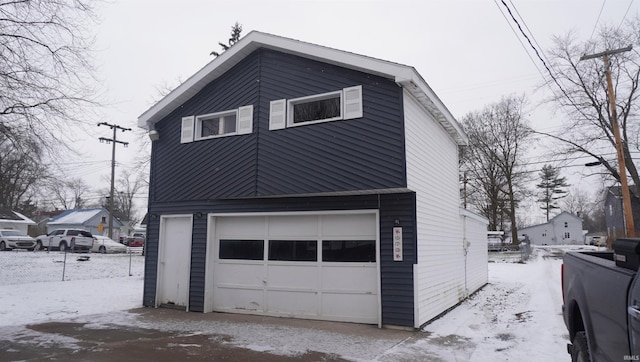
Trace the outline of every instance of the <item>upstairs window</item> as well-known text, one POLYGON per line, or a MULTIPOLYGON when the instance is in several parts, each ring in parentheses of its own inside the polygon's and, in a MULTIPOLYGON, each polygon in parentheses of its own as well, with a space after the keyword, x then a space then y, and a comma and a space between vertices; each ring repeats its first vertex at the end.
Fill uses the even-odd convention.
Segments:
POLYGON ((289 100, 288 101, 288 126, 306 123, 325 121, 330 121, 342 119, 342 91, 328 93, 289 100))
POLYGON ((196 140, 210 138, 218 136, 231 135, 236 134, 237 126, 237 110, 215 113, 196 116, 196 140))
POLYGON ((355 86, 340 90, 297 98, 275 100, 270 102, 269 123, 269 130, 277 130, 292 127, 331 121, 355 119, 363 117, 363 109, 362 86, 355 86))
POLYGON ((253 127, 253 105, 241 107, 237 109, 218 112, 194 116, 187 116, 182 118, 180 142, 185 143, 233 135, 242 135, 252 133, 253 127))

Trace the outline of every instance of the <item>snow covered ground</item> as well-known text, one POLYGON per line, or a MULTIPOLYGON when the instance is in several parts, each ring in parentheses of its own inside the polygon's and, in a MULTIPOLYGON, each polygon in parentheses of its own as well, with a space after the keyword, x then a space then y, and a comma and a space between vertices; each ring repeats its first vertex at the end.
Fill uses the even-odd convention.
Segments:
MULTIPOLYGON (((577 247, 538 247, 527 263, 517 263, 513 255, 491 255, 489 266, 489 284, 443 316, 395 345, 371 342, 343 343, 340 336, 328 336, 326 331, 314 331, 312 322, 305 333, 306 346, 292 347, 290 338, 287 346, 278 345, 284 338, 268 338, 264 334, 282 333, 299 334, 300 330, 272 329, 256 324, 253 329, 242 326, 191 325, 180 327, 195 333, 215 333, 216 329, 223 328, 225 334, 237 337, 236 344, 247 343, 241 347, 286 354, 286 348, 305 349, 336 354, 348 360, 411 361, 415 360, 456 361, 547 361, 570 360, 566 350, 568 336, 562 320, 560 277, 561 256, 564 250, 577 247)), ((44 321, 89 319, 95 324, 119 323, 140 326, 135 314, 127 311, 141 306, 142 298, 144 257, 140 255, 113 255, 91 254, 90 261, 80 261, 77 254, 68 254, 65 262, 63 253, 14 251, 0 253, 0 339, 7 337, 1 331, 44 321)), ((147 328, 171 328, 175 330, 176 326, 151 325, 145 321, 147 328)))

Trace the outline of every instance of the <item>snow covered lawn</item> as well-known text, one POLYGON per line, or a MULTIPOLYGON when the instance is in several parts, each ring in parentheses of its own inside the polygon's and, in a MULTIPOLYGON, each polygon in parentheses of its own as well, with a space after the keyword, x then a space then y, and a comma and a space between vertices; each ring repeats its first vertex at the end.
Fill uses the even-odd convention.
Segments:
MULTIPOLYGON (((270 329, 256 323, 255 328, 224 326, 225 334, 236 337, 236 345, 247 341, 243 348, 250 348, 260 340, 259 348, 276 354, 289 349, 307 349, 320 352, 333 353, 350 360, 409 361, 415 360, 456 361, 547 361, 570 360, 566 350, 568 336, 562 320, 561 307, 560 271, 562 248, 547 247, 537 249, 526 264, 502 261, 489 263, 489 284, 443 316, 399 343, 390 344, 379 341, 348 343, 340 336, 329 336, 327 331, 313 330, 313 322, 308 322, 307 337, 299 342, 308 345, 292 346, 295 335, 302 333, 297 327, 270 329), (293 338, 267 338, 266 334, 276 332, 293 338)), ((13 251, 0 254, 0 327, 15 327, 51 320, 70 320, 89 317, 95 323, 115 323, 139 325, 135 315, 126 310, 141 307, 142 299, 144 257, 140 255, 113 255, 91 254, 90 261, 78 261, 79 254, 68 254, 65 266, 63 253, 13 251)), ((195 324, 180 327, 193 333, 211 333, 222 326, 195 324)), ((168 327, 146 321, 144 327, 163 329, 168 327)))
POLYGON ((0 253, 0 320, 0 327, 10 325, 20 325, 92 314, 122 311, 142 305, 142 295, 144 257, 138 253, 132 254, 91 254, 69 253, 65 256, 64 252, 32 252, 18 250, 0 253), (90 256, 89 261, 78 261, 82 256, 90 256), (131 260, 131 276, 128 275, 131 260))

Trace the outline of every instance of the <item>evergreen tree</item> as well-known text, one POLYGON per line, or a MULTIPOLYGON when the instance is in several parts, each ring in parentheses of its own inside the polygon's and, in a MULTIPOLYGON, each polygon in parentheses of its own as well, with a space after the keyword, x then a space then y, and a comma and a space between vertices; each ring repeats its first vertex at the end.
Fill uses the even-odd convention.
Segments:
MULTIPOLYGON (((228 41, 228 45, 221 42, 218 44, 222 47, 223 51, 227 50, 236 43, 240 40, 242 29, 242 25, 237 22, 232 26, 231 35, 231 36, 228 41)), ((215 51, 213 51, 209 54, 217 57, 221 54, 215 51)))
POLYGON ((535 186, 541 190, 541 197, 538 202, 542 203, 541 209, 546 211, 546 220, 549 221, 550 210, 558 209, 557 200, 558 200, 567 196, 567 192, 563 188, 568 187, 565 177, 560 177, 559 173, 559 169, 549 165, 544 165, 539 175, 542 181, 535 186))

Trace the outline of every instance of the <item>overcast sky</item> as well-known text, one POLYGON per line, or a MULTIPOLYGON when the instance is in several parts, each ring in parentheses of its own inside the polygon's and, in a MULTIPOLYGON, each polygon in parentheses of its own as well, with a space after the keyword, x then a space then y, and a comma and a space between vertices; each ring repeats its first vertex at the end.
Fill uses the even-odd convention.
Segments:
MULTIPOLYGON (((531 125, 537 130, 550 131, 562 121, 550 113, 540 111, 534 102, 541 97, 532 92, 542 83, 542 63, 534 57, 532 49, 521 44, 525 39, 513 32, 514 23, 505 19, 507 12, 501 0, 437 1, 424 0, 358 1, 354 0, 326 1, 278 1, 114 0, 99 7, 100 24, 96 29, 96 59, 103 92, 110 105, 104 111, 104 121, 136 129, 137 118, 159 98, 158 88, 177 85, 212 60, 211 50, 221 51, 217 41, 226 42, 233 24, 237 21, 243 26, 243 35, 256 30, 404 64, 415 67, 456 118, 460 119, 470 111, 478 110, 506 95, 525 94, 532 99, 531 125)), ((518 13, 542 50, 550 47, 552 36, 574 31, 579 39, 588 40, 596 27, 603 24, 616 25, 637 15, 639 10, 638 2, 617 0, 577 1, 505 0, 513 12, 518 13)), ((86 148, 82 161, 96 161, 81 164, 88 177, 98 183, 101 176, 110 176, 110 146, 98 143, 97 136, 112 136, 107 128, 97 127, 79 146, 86 148)), ((129 148, 117 147, 118 160, 125 168, 138 152, 137 141, 132 132, 118 134, 119 139, 133 143, 129 148)), ((573 173, 581 173, 581 167, 566 169, 573 173)), ((96 188, 109 186, 93 184, 96 188)))

